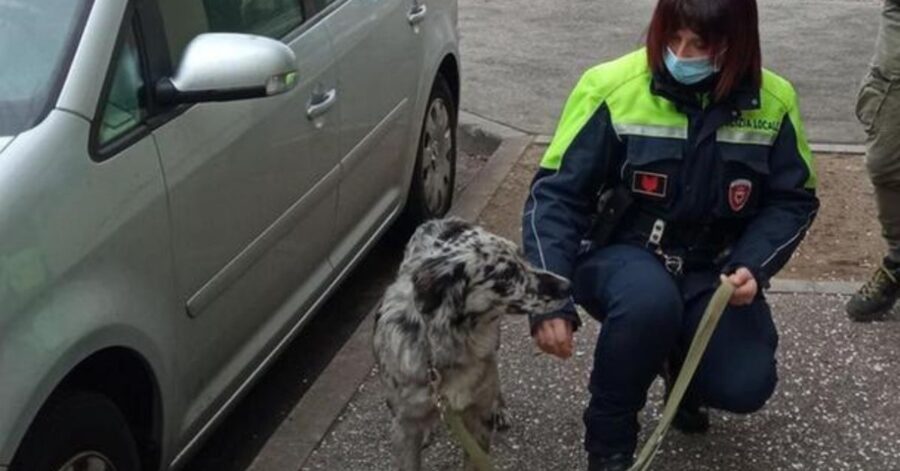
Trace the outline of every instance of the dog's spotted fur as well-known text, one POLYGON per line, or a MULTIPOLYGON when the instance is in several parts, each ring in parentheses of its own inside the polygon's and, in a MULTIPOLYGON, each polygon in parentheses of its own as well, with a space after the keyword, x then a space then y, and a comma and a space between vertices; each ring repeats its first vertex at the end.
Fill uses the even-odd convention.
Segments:
POLYGON ((561 308, 567 299, 568 281, 548 272, 536 269, 526 262, 515 244, 462 220, 453 218, 428 222, 420 227, 409 242, 396 280, 386 291, 377 312, 374 340, 374 349, 393 419, 393 448, 398 467, 405 471, 419 470, 421 466, 421 447, 439 415, 429 383, 431 367, 440 374, 440 393, 450 408, 462 412, 464 423, 484 449, 488 449, 492 414, 502 403, 497 372, 496 355, 500 339, 499 322, 503 312, 518 314, 549 312, 561 308))

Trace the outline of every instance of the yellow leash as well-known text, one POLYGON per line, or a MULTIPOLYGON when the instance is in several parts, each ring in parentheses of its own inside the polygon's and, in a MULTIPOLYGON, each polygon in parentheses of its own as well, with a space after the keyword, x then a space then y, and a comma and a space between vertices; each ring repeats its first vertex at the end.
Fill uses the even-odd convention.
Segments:
POLYGON ((460 445, 468 455, 471 462, 478 471, 495 471, 489 454, 483 450, 465 426, 462 419, 461 414, 457 411, 448 408, 441 415, 447 427, 460 445))
POLYGON ((640 452, 636 461, 628 471, 645 471, 649 469, 652 461, 657 453, 665 435, 668 430, 682 400, 688 386, 696 370, 719 321, 735 289, 731 283, 723 282, 713 295, 699 324, 679 374, 665 406, 663 414, 656 428, 640 452))
POLYGON ((433 399, 439 411, 442 420, 453 437, 468 456, 473 466, 479 471, 495 471, 489 454, 480 446, 475 438, 466 427, 462 418, 461 412, 449 407, 440 392, 440 387, 442 380, 440 373, 430 366, 429 377, 430 375, 429 385, 433 399))

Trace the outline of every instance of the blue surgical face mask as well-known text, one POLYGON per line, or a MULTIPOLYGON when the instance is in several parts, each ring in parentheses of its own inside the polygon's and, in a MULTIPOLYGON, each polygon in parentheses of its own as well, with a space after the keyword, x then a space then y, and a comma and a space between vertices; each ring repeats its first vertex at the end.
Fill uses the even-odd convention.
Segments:
POLYGON ((664 59, 667 69, 675 80, 685 85, 692 85, 702 81, 718 71, 718 69, 713 63, 711 59, 707 57, 684 59, 677 57, 670 48, 667 48, 664 59))

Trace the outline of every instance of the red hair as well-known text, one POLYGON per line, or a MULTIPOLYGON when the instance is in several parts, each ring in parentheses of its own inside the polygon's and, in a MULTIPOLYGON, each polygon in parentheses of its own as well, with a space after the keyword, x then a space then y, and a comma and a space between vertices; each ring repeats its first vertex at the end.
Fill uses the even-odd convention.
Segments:
POLYGON ((762 75, 761 56, 758 25, 758 13, 756 0, 659 0, 649 26, 646 42, 649 66, 656 75, 665 70, 664 55, 670 40, 678 30, 686 28, 694 32, 709 45, 713 59, 719 67, 719 77, 713 94, 717 101, 724 99, 743 81, 748 80, 756 88, 761 87, 762 75))

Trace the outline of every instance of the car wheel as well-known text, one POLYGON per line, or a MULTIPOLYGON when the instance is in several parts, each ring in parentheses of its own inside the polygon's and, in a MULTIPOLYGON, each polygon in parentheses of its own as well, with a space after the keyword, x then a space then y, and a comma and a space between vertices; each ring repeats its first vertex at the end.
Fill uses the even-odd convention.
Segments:
POLYGON ((136 445, 124 416, 115 405, 103 395, 89 392, 66 392, 50 399, 28 431, 10 467, 11 471, 141 471, 136 445))
POLYGON ((403 223, 409 227, 413 227, 427 220, 444 216, 451 207, 455 185, 457 143, 456 136, 457 110, 449 84, 443 76, 438 76, 431 91, 424 118, 417 151, 417 156, 412 181, 403 219, 403 223))

